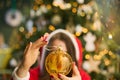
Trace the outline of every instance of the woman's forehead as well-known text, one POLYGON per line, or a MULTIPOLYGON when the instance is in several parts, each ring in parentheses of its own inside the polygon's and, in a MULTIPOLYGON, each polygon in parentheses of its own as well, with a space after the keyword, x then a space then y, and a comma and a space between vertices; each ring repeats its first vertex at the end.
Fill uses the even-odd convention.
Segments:
POLYGON ((53 46, 57 46, 63 48, 63 50, 67 51, 66 44, 62 41, 57 39, 53 41, 52 44, 53 46))

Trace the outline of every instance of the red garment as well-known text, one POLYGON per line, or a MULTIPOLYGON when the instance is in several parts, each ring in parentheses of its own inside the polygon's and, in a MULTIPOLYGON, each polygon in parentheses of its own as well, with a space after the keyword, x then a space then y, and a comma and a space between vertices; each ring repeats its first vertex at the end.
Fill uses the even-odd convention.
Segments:
MULTIPOLYGON (((39 80, 39 75, 40 67, 36 67, 36 68, 30 70, 30 79, 28 80, 39 80)), ((81 68, 80 71, 79 69, 82 80, 91 80, 90 76, 83 70, 81 68)))
MULTIPOLYGON (((30 70, 30 79, 28 80, 39 80, 39 76, 40 72, 38 71, 40 71, 40 67, 39 66, 30 70)), ((90 76, 83 70, 81 68, 80 71, 79 69, 82 80, 91 80, 90 76)), ((11 80, 13 80, 12 78, 11 80)))

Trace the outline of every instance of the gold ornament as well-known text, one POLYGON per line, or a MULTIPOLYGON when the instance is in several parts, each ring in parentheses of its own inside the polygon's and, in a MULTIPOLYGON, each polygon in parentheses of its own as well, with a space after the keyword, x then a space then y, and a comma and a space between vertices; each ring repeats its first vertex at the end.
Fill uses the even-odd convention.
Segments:
POLYGON ((46 58, 45 62, 45 66, 47 71, 50 75, 57 76, 58 76, 59 73, 65 75, 69 74, 70 70, 71 72, 72 66, 72 59, 70 55, 64 51, 59 48, 60 49, 55 50, 50 53, 49 54, 46 58))
POLYGON ((43 2, 42 0, 34 0, 33 6, 33 10, 37 11, 38 10, 40 6, 43 2))

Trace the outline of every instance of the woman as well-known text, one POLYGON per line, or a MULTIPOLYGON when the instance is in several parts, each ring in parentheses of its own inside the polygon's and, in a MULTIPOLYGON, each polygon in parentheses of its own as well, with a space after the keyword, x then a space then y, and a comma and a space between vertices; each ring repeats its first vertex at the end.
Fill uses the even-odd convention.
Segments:
POLYGON ((64 30, 60 29, 53 31, 50 35, 46 37, 46 35, 45 35, 33 43, 31 41, 30 43, 26 48, 24 53, 24 57, 22 63, 18 66, 19 67, 15 69, 13 73, 13 80, 57 80, 59 77, 59 79, 64 80, 90 80, 90 76, 85 72, 83 71, 81 67, 82 61, 82 46, 80 41, 74 36, 68 32, 64 30), (49 75, 46 70, 44 65, 46 57, 49 53, 47 49, 47 48, 51 46, 56 46, 60 47, 65 51, 67 51, 72 58, 75 63, 73 63, 73 68, 71 72, 66 76, 61 74, 59 74, 57 79, 52 75, 49 75), (30 68, 36 61, 38 57, 39 53, 39 48, 41 48, 40 55, 39 64, 40 62, 39 66, 33 69, 30 69, 30 68))

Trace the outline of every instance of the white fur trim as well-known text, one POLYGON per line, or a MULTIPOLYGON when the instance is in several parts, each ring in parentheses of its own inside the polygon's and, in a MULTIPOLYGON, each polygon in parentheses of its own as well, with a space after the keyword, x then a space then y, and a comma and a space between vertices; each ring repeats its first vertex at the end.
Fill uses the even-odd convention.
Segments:
MULTIPOLYGON (((50 34, 46 40, 47 41, 49 41, 51 37, 57 33, 59 33, 60 32, 65 34, 69 36, 74 45, 76 53, 76 58, 78 62, 79 58, 80 52, 79 50, 78 43, 77 43, 75 38, 74 38, 72 34, 67 31, 62 29, 57 29, 59 30, 56 30, 51 33, 50 34)), ((44 45, 42 52, 42 54, 40 64, 41 67, 40 67, 42 71, 43 67, 44 63, 43 63, 45 55, 44 54, 46 45, 45 47, 44 45)))
POLYGON ((17 75, 16 72, 18 68, 19 67, 16 67, 13 72, 12 74, 13 80, 29 80, 30 76, 30 74, 31 73, 27 72, 26 76, 22 78, 17 75))

